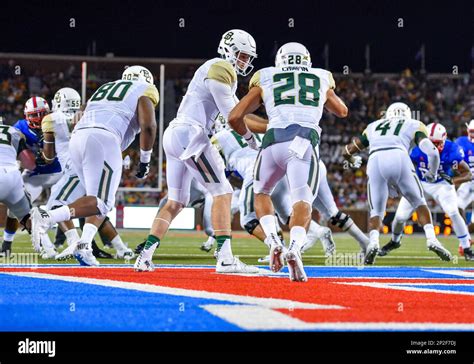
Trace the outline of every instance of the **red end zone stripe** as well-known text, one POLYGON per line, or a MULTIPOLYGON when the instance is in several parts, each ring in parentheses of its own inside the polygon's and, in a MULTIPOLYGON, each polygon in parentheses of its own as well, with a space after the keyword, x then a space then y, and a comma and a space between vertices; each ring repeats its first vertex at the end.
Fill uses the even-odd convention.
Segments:
POLYGON ((290 308, 277 310, 283 313, 307 322, 404 322, 463 323, 474 324, 474 317, 471 313, 474 302, 474 296, 428 292, 408 291, 339 284, 343 282, 420 283, 474 284, 473 280, 459 279, 428 279, 424 280, 394 279, 320 278, 310 278, 308 282, 300 284, 290 282, 287 278, 253 277, 216 274, 213 269, 176 269, 158 268, 154 273, 137 273, 127 269, 112 269, 53 268, 36 270, 2 269, 1 271, 48 273, 53 275, 83 277, 149 284, 184 289, 258 297, 287 299, 294 301, 330 305, 339 305, 347 308, 342 310, 322 310, 296 309, 290 308))

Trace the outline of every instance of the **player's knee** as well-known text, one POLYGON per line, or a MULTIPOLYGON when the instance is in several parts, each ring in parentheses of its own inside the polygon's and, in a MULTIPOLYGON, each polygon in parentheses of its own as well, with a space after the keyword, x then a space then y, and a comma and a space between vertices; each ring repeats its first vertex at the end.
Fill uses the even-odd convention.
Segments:
POLYGON ((313 201, 313 195, 309 186, 306 185, 295 189, 291 191, 291 195, 293 206, 301 202, 309 205, 310 209, 313 201))
POLYGON ((110 212, 113 208, 114 207, 113 203, 108 202, 108 201, 106 202, 99 198, 96 198, 97 203, 97 207, 100 216, 106 216, 108 212, 110 212))
POLYGON ((253 232, 259 224, 259 220, 255 219, 252 220, 246 223, 243 227, 248 233, 252 235, 253 233, 253 232))
POLYGON ((330 220, 331 224, 340 228, 345 231, 346 230, 350 228, 350 227, 353 223, 353 221, 350 215, 345 213, 341 211, 339 211, 334 215, 330 218, 330 220))
POLYGON ((233 193, 233 189, 230 183, 227 180, 223 183, 215 184, 208 187, 208 190, 214 199, 215 198, 225 195, 230 195, 229 198, 231 198, 233 193))
POLYGON ((166 203, 164 208, 170 212, 173 216, 176 216, 183 209, 185 205, 182 202, 170 199, 168 199, 167 203, 166 203))

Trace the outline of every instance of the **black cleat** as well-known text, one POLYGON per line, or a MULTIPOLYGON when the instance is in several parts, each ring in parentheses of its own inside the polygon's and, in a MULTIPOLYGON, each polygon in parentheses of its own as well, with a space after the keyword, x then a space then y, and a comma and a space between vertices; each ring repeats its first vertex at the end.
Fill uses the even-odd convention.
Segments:
POLYGON ((92 252, 93 256, 97 258, 108 259, 113 259, 114 257, 110 254, 100 249, 97 245, 94 239, 92 242, 92 252))
POLYGON ((464 252, 464 256, 466 261, 474 261, 474 254, 471 248, 466 248, 462 251, 464 252))
POLYGON ((381 248, 378 253, 379 256, 385 256, 391 251, 400 248, 401 244, 400 242, 396 242, 392 240, 390 240, 389 243, 388 243, 381 248))
POLYGON ((139 254, 142 252, 146 244, 146 240, 141 243, 142 244, 137 245, 134 251, 134 253, 138 255, 139 254))
POLYGON ((2 246, 0 252, 0 256, 9 256, 11 255, 11 251, 12 243, 11 241, 3 241, 2 246))

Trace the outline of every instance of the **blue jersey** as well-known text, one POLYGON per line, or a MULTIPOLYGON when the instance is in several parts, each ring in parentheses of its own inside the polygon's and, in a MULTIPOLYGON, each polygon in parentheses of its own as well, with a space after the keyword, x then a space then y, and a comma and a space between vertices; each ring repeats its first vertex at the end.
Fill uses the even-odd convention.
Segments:
MULTIPOLYGON (((43 147, 43 141, 41 129, 37 131, 30 128, 26 119, 21 119, 16 122, 13 126, 24 134, 28 148, 32 150, 35 153, 43 147)), ((61 166, 57 157, 51 164, 47 164, 43 166, 37 166, 31 175, 44 174, 48 174, 61 172, 61 166)))
MULTIPOLYGON (((438 177, 435 183, 438 183, 444 180, 439 174, 442 173, 452 177, 456 174, 454 172, 458 167, 459 163, 464 160, 464 151, 457 144, 449 140, 446 140, 443 151, 440 154, 440 164, 438 172, 438 177)), ((414 147, 410 155, 410 156, 416 168, 416 172, 420 180, 426 182, 422 175, 428 170, 428 158, 426 154, 421 151, 419 147, 414 147)))
POLYGON ((463 136, 456 139, 456 144, 460 146, 464 152, 464 161, 468 164, 471 171, 474 175, 474 143, 471 142, 467 136, 463 136))

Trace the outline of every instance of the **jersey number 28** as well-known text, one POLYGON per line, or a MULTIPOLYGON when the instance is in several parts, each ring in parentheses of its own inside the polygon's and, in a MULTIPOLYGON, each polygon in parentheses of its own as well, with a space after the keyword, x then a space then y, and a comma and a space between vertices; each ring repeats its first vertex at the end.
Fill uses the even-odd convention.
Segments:
POLYGON ((313 106, 317 107, 319 104, 319 96, 320 80, 318 76, 310 73, 297 73, 297 77, 295 72, 287 72, 285 73, 278 73, 273 76, 273 82, 276 83, 285 80, 285 84, 274 88, 273 90, 275 106, 287 104, 295 105, 296 101, 296 96, 288 96, 284 97, 283 93, 295 89, 296 87, 295 79, 297 79, 299 89, 298 96, 298 103, 308 106, 313 106))

